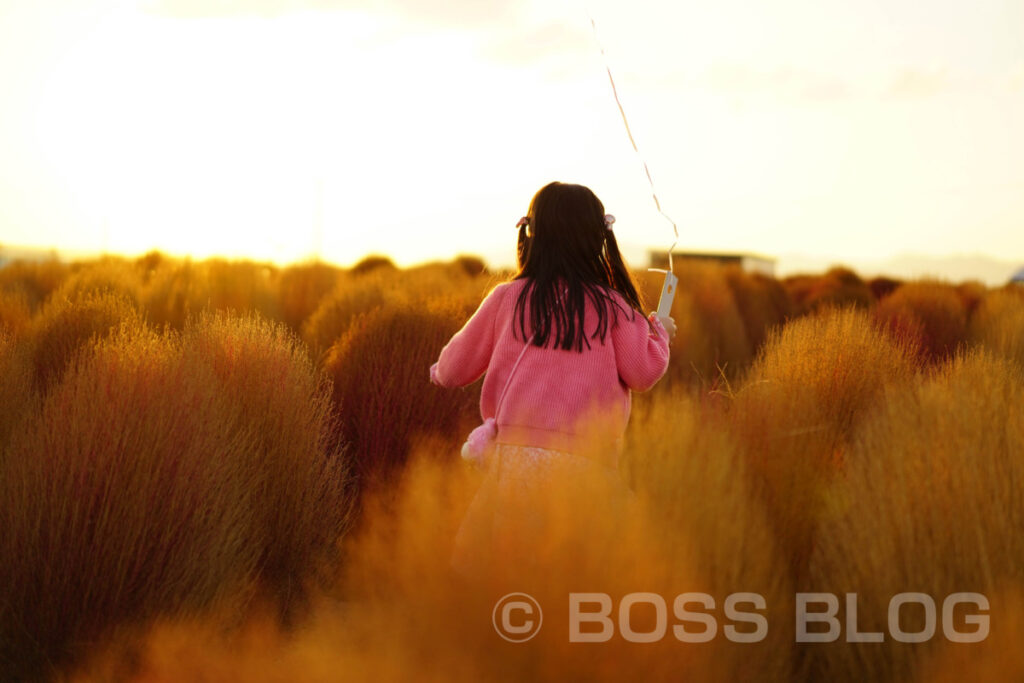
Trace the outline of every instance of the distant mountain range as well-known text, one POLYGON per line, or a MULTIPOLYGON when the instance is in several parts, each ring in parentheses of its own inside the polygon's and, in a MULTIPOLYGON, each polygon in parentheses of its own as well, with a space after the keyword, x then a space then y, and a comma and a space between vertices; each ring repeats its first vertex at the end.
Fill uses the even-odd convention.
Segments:
MULTIPOLYGON (((762 254, 776 259, 775 274, 778 278, 792 275, 821 273, 835 266, 844 266, 857 272, 861 277, 868 278, 882 275, 899 279, 934 278, 954 282, 976 280, 990 286, 997 286, 1005 283, 1024 267, 1024 262, 1005 261, 979 254, 958 254, 940 257, 909 253, 882 260, 847 259, 833 256, 818 256, 795 253, 786 253, 778 255, 762 254)), ((622 245, 622 252, 627 261, 636 268, 648 264, 649 248, 633 245, 622 245)))
POLYGON ((835 265, 843 265, 852 269, 865 278, 882 275, 902 279, 935 278, 955 282, 976 280, 990 286, 1000 285, 1005 283, 1024 266, 1024 262, 1001 261, 981 254, 962 254, 942 257, 914 254, 901 254, 886 260, 868 261, 818 257, 795 254, 787 254, 778 256, 776 274, 781 277, 802 272, 807 273, 821 272, 835 265))
MULTIPOLYGON (((990 286, 1002 285, 1024 267, 1024 262, 1003 261, 979 254, 939 257, 915 254, 902 254, 889 259, 872 261, 791 253, 776 256, 776 276, 781 277, 802 273, 820 273, 834 266, 846 266, 866 278, 882 275, 902 279, 912 279, 931 277, 954 282, 976 280, 990 286)), ((98 252, 10 246, 0 244, 0 266, 15 259, 38 260, 54 257, 64 260, 87 259, 99 256, 98 252)), ((649 250, 646 246, 623 244, 621 248, 627 262, 638 269, 648 264, 649 250)), ((509 250, 479 255, 491 266, 513 267, 514 254, 509 250)))

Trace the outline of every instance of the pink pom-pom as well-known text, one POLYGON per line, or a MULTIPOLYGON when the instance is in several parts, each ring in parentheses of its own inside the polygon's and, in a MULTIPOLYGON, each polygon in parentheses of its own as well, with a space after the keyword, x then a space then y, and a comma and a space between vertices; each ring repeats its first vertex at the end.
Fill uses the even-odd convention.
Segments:
POLYGON ((487 418, 482 425, 476 428, 469 434, 461 452, 463 459, 477 464, 482 465, 489 449, 497 435, 497 430, 494 418, 487 418))

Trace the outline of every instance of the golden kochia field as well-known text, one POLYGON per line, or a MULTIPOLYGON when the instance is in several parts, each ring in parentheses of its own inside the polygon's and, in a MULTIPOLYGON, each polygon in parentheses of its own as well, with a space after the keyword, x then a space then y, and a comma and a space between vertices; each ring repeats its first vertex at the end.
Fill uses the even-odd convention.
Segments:
MULTIPOLYGON (((403 270, 378 257, 344 270, 317 263, 281 268, 246 262, 176 260, 154 253, 138 259, 8 264, 0 275, 0 680, 148 681, 521 680, 883 681, 1006 680, 1024 677, 1024 430, 1024 289, 925 281, 863 280, 847 269, 778 281, 719 266, 680 264, 671 367, 650 393, 636 396, 620 472, 636 494, 628 514, 599 487, 577 479, 557 483, 543 510, 546 524, 521 552, 466 581, 448 570, 453 536, 482 477, 457 457, 462 440, 478 422, 479 386, 448 391, 429 385, 427 368, 490 287, 506 277, 470 257, 403 270), (668 602, 668 635, 649 643, 628 642, 613 611, 613 637, 600 644, 568 641, 568 592, 606 592, 616 606, 628 593, 654 593, 668 602), (545 609, 543 629, 529 643, 505 643, 490 623, 495 600, 513 590, 531 593, 545 609), (928 594, 938 606, 939 631, 921 643, 896 642, 887 619, 890 598, 905 591, 928 594), (940 617, 944 598, 965 591, 987 597, 990 635, 976 644, 949 641, 940 617), (796 642, 795 595, 811 592, 837 595, 842 633, 834 642, 796 642), (673 597, 694 591, 714 597, 706 611, 719 634, 705 643, 679 642, 673 597), (767 636, 747 644, 723 636, 726 627, 748 628, 723 608, 735 593, 760 594, 767 636), (883 633, 883 642, 848 642, 853 631, 883 633), (857 594, 853 630, 847 621, 847 593, 857 594)), ((627 615, 627 627, 650 633, 660 620, 653 604, 638 604, 627 615)), ((897 627, 912 634, 928 624, 923 606, 903 609, 897 627)), ((638 274, 651 307, 659 287, 656 276, 638 274)), ((956 629, 967 633, 976 608, 951 614, 956 629)))

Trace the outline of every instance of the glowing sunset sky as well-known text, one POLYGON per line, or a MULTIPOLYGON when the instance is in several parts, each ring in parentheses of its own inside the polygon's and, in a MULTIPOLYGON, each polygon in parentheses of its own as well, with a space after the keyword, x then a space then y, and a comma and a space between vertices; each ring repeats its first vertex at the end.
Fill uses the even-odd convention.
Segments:
MULTIPOLYGON (((141 2, 0 0, 0 243, 136 253, 153 248, 202 256, 216 254, 288 261, 318 253, 343 265, 374 251, 406 263, 467 253, 512 255, 515 223, 535 189, 554 179, 590 185, 618 218, 616 229, 625 245, 668 246, 672 232, 654 210, 641 168, 630 148, 581 2, 401 1, 172 0, 141 2)), ((935 256, 966 252, 1024 262, 1024 4, 1018 0, 922 3, 918 0, 724 0, 678 3, 590 1, 633 130, 654 175, 663 205, 681 227, 683 247, 881 259, 906 251, 935 256)))

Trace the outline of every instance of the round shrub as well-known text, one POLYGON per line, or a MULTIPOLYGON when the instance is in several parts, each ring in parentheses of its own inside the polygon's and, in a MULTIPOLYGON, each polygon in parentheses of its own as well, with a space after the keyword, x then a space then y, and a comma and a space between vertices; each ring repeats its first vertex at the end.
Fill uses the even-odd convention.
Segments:
POLYGON ((875 317, 897 337, 904 338, 917 345, 924 360, 934 363, 950 357, 967 339, 967 311, 963 300, 955 287, 941 282, 923 280, 905 283, 878 304, 875 310, 875 317))
POLYGON ((84 293, 74 300, 64 298, 51 300, 34 319, 28 331, 28 341, 32 365, 38 387, 44 391, 55 382, 59 380, 70 363, 87 342, 105 337, 122 325, 134 328, 145 326, 142 317, 132 301, 114 293, 84 293))
POLYGON ((402 466, 417 440, 433 436, 450 445, 450 457, 458 457, 458 451, 469 430, 479 424, 479 383, 462 390, 442 389, 429 383, 429 368, 445 344, 466 320, 461 313, 390 304, 356 318, 349 330, 328 351, 325 366, 334 383, 334 395, 343 438, 350 445, 358 473, 367 485, 386 478, 402 466))

